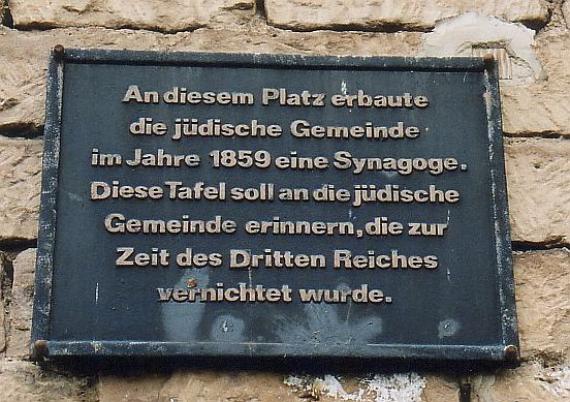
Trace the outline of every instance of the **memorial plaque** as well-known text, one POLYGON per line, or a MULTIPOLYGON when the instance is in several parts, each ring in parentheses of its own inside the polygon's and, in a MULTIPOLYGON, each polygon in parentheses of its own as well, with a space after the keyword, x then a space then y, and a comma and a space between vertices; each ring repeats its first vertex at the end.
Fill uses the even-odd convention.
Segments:
POLYGON ((33 332, 35 358, 69 356, 322 357, 513 363, 518 354, 497 73, 494 62, 481 59, 354 58, 65 50, 56 46, 49 68, 42 199, 33 332))

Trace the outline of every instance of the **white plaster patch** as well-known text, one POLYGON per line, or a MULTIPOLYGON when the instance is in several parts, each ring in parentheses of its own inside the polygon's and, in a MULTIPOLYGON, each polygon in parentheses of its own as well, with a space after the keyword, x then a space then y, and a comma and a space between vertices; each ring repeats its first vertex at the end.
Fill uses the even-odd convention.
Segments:
POLYGON ((286 377, 285 377, 283 382, 284 384, 293 388, 299 389, 303 389, 305 386, 305 380, 301 377, 294 375, 290 375, 286 377))
POLYGON ((451 57, 455 56, 472 57, 472 50, 474 46, 488 45, 497 48, 504 48, 508 54, 512 65, 512 79, 504 82, 508 84, 529 83, 546 78, 538 59, 533 49, 535 32, 519 23, 509 23, 497 18, 480 15, 476 13, 467 13, 457 17, 445 20, 437 24, 433 32, 426 34, 420 55, 432 57, 451 57))
POLYGON ((323 380, 317 379, 313 385, 313 389, 318 390, 323 394, 340 399, 346 401, 361 401, 363 395, 365 391, 361 389, 354 393, 347 393, 344 389, 340 382, 335 376, 331 375, 325 375, 323 380))
POLYGON ((544 376, 546 380, 542 382, 542 386, 548 391, 557 397, 561 398, 561 400, 570 400, 570 366, 558 366, 547 370, 544 376))
POLYGON ((401 401, 414 402, 421 402, 421 396, 426 383, 424 378, 413 372, 412 373, 385 375, 376 375, 371 379, 367 381, 367 388, 376 393, 376 397, 375 402, 397 402, 401 401))
POLYGON ((404 374, 376 375, 372 377, 361 379, 359 382, 359 388, 353 392, 347 392, 342 385, 341 381, 336 376, 330 375, 326 375, 323 377, 301 376, 291 375, 284 379, 284 384, 297 390, 310 393, 315 398, 325 395, 336 398, 343 401, 350 401, 399 402, 421 402, 421 396, 426 383, 424 378, 415 373, 406 373, 404 374))

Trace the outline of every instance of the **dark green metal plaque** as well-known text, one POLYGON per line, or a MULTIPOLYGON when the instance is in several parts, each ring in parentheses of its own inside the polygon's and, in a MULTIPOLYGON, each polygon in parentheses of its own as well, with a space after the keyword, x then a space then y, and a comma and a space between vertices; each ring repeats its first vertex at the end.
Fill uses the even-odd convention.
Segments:
POLYGON ((354 58, 65 50, 57 48, 49 68, 42 199, 33 336, 35 357, 92 356, 145 356, 391 359, 506 363, 516 361, 518 352, 497 73, 494 64, 474 59, 354 58))

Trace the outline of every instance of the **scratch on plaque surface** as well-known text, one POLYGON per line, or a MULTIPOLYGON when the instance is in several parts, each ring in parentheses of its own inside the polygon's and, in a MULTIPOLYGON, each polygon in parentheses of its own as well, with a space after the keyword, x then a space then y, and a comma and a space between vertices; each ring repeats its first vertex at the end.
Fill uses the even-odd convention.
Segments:
POLYGON ((348 91, 347 90, 347 84, 345 80, 342 80, 341 83, 341 92, 343 95, 347 95, 348 91))
POLYGON ((251 288, 253 287, 252 274, 251 266, 248 266, 248 275, 249 287, 251 288))

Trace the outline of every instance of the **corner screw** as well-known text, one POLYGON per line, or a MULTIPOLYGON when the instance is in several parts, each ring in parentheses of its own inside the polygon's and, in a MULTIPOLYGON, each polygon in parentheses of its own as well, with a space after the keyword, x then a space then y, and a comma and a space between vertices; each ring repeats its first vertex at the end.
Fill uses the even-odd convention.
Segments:
POLYGON ((513 345, 507 345, 504 350, 505 358, 508 362, 509 361, 513 362, 518 360, 518 350, 517 346, 513 345))
POLYGON ((31 358, 35 361, 42 361, 49 353, 47 340, 36 340, 33 345, 31 358))
POLYGON ((60 44, 59 44, 55 46, 53 50, 55 58, 58 60, 60 60, 63 58, 65 50, 63 46, 60 44))
POLYGON ((493 54, 489 53, 488 53, 484 55, 483 58, 484 63, 488 65, 493 65, 495 61, 495 58, 493 54))

